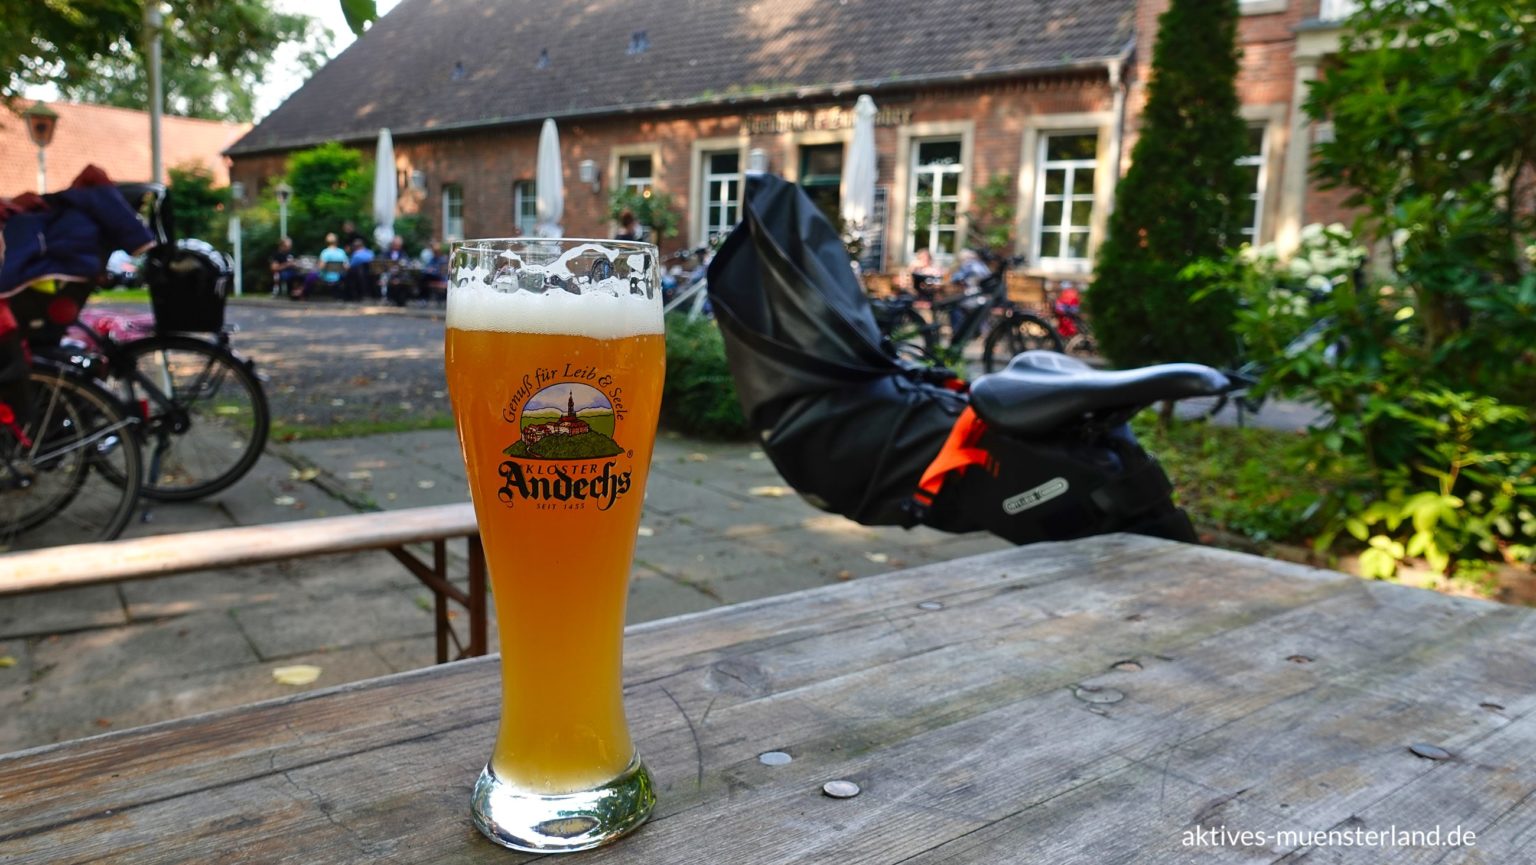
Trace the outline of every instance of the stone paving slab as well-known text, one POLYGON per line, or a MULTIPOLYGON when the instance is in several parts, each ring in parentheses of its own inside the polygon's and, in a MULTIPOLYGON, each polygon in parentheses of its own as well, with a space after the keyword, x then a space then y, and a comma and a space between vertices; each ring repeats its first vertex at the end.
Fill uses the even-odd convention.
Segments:
POLYGON ((33 646, 33 685, 53 691, 87 691, 99 683, 130 689, 141 682, 166 677, 175 677, 256 663, 260 660, 252 646, 238 630, 228 627, 228 614, 221 612, 205 612, 109 628, 55 635, 40 640, 33 646))
POLYGON ((115 586, 94 586, 67 590, 0 599, 0 639, 114 626, 127 624, 128 618, 115 586))
POLYGON ((395 638, 418 635, 429 641, 434 630, 431 608, 418 603, 419 593, 413 589, 398 590, 372 590, 368 594, 338 598, 335 604, 318 604, 308 598, 234 608, 230 614, 251 644, 260 660, 271 660, 320 651, 372 644, 384 636, 395 638))
POLYGON ((10 722, 0 726, 0 753, 147 724, 388 674, 395 671, 368 646, 350 649, 293 656, 278 663, 249 664, 185 675, 169 675, 140 680, 131 687, 115 688, 64 689, 48 687, 45 680, 37 682, 10 722), (274 667, 292 664, 312 664, 322 668, 321 677, 310 686, 279 685, 272 677, 274 667))

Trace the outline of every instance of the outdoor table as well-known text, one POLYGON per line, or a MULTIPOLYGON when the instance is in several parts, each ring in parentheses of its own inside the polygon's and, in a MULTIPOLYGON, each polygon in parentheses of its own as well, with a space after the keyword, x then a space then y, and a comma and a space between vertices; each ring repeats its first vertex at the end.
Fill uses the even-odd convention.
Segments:
MULTIPOLYGON (((1536 612, 1216 550, 1124 535, 1020 548, 633 626, 626 644, 627 705, 639 746, 659 784, 659 810, 635 836, 579 860, 591 863, 1187 863, 1527 863, 1536 861, 1536 612), (1395 846, 1367 833, 1437 831, 1439 846, 1395 846), (823 793, 834 780, 858 785, 851 799, 823 793)), ((469 789, 490 751, 498 707, 496 658, 481 658, 0 757, 0 862, 507 863, 535 858, 492 847, 469 824, 469 789)))

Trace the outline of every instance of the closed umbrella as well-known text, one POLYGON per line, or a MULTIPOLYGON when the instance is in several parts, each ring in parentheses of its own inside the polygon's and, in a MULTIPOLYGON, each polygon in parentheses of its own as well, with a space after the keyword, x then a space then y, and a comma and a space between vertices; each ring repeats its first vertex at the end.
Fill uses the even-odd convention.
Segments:
POLYGON ((536 170, 536 204, 537 222, 535 233, 541 237, 559 237, 562 233, 560 223, 563 213, 563 178, 558 131, 554 119, 546 119, 542 128, 538 148, 536 170))
POLYGON ((379 247, 387 247, 395 236, 394 223, 397 198, 395 160, 391 134, 387 128, 382 128, 379 132, 376 150, 376 160, 373 205, 373 215, 375 223, 374 236, 379 247))
POLYGON ((872 99, 868 94, 859 96, 854 111, 853 135, 844 174, 845 190, 841 213, 843 219, 859 230, 867 228, 874 209, 876 178, 876 153, 874 135, 874 124, 877 111, 872 99))

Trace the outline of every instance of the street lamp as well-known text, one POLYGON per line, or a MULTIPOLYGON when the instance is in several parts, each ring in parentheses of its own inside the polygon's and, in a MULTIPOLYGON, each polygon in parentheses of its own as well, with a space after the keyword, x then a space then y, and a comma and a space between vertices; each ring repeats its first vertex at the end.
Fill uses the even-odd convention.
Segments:
POLYGON ((29 137, 37 148, 37 161, 38 165, 37 184, 39 193, 46 193, 46 169, 45 150, 54 137, 59 115, 42 102, 37 102, 21 114, 27 125, 29 137))
POLYGON ((287 226, 287 207, 293 191, 291 187, 283 181, 275 186, 275 192, 279 206, 280 226, 280 237, 288 237, 287 226))

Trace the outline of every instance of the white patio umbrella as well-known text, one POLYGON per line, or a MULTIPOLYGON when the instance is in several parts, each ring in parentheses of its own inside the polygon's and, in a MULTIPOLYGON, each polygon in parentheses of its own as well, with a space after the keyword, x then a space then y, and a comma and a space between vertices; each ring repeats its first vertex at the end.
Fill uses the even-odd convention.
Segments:
POLYGON ((395 235, 394 226, 397 194, 395 160, 391 134, 387 128, 380 128, 376 150, 375 178, 373 199, 374 237, 380 247, 387 247, 395 235))
POLYGON ((558 131, 554 119, 546 119, 541 130, 537 154, 536 173, 536 209, 537 221, 535 232, 539 237, 559 237, 562 233, 560 223, 563 213, 563 176, 558 131))
POLYGON ((873 214, 876 182, 876 153, 874 135, 874 124, 877 111, 871 96, 865 94, 858 97, 854 110, 853 135, 844 172, 844 196, 841 209, 841 217, 856 228, 865 228, 873 214))

